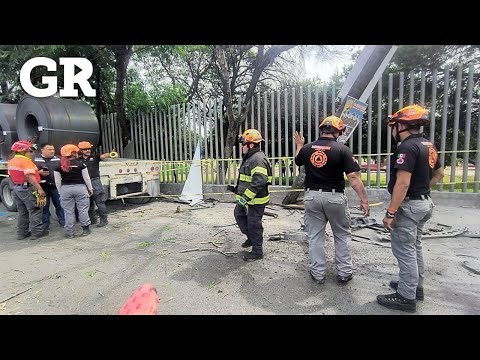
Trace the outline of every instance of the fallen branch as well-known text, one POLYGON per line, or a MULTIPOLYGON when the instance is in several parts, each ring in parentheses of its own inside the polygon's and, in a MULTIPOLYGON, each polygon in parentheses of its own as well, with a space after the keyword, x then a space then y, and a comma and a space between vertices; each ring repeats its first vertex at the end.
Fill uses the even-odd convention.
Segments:
POLYGON ((464 268, 473 273, 477 275, 480 275, 480 271, 477 270, 467 264, 467 262, 463 262, 462 265, 464 268))
POLYGON ((294 205, 296 204, 287 205, 275 203, 269 203, 270 205, 274 205, 279 206, 286 209, 294 209, 303 210, 305 209, 304 205, 294 205))
POLYGON ((265 210, 264 215, 276 218, 278 218, 278 214, 266 211, 265 210))
POLYGON ((236 252, 224 252, 216 249, 204 248, 194 248, 192 249, 188 249, 180 251, 180 253, 192 252, 197 251, 206 251, 217 252, 222 254, 226 256, 226 257, 230 257, 234 254, 236 254, 236 252))
POLYGON ((3 303, 7 301, 24 293, 32 289, 34 287, 29 287, 28 289, 24 290, 13 295, 3 300, 0 300, 0 303, 3 303))
MULTIPOLYGON (((357 235, 352 235, 352 238, 351 240, 357 242, 373 245, 388 248, 392 247, 387 245, 386 245, 370 241, 365 241, 354 239, 353 237, 357 237, 357 235)), ((360 238, 364 238, 366 237, 362 237, 360 238)))
POLYGON ((236 223, 232 223, 234 224, 224 225, 215 225, 211 227, 216 228, 227 227, 237 225, 236 223))

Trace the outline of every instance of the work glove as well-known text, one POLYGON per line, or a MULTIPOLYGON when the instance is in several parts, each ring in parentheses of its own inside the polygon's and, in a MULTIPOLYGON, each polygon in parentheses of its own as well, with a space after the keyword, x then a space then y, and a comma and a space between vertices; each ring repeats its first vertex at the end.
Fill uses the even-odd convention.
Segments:
POLYGON ((33 194, 36 198, 36 207, 43 207, 45 206, 47 201, 46 200, 46 194, 44 193, 40 194, 38 191, 34 191, 33 194))
POLYGON ((236 187, 231 185, 228 185, 227 187, 227 191, 229 191, 233 193, 236 193, 236 187))
POLYGON ((247 209, 248 209, 247 199, 243 197, 241 197, 237 200, 237 204, 247 209))

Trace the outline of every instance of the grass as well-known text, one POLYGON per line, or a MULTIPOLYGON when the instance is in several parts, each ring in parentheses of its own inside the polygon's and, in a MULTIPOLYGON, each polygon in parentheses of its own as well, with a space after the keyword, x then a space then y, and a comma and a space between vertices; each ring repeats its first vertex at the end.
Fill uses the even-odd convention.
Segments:
POLYGON ((142 249, 144 249, 154 244, 154 242, 146 241, 144 242, 142 242, 137 244, 137 248, 142 249))
MULTIPOLYGON (((176 171, 172 164, 166 163, 160 173, 160 178, 162 182, 173 182, 173 172, 176 172, 178 182, 185 182, 190 168, 190 161, 176 164, 176 171)), ((202 166, 203 184, 209 184, 216 183, 217 166, 221 165, 221 161, 209 160, 202 160, 202 166), (213 168, 213 178, 212 175, 212 166, 213 168)), ((369 188, 377 188, 375 187, 387 188, 386 173, 380 171, 379 184, 377 186, 377 173, 372 171, 370 174, 370 184, 367 184, 367 173, 361 173, 362 180, 365 186, 369 188)), ((454 192, 462 192, 463 183, 462 168, 457 166, 454 183, 454 192)), ((446 167, 445 172, 443 191, 450 192, 450 168, 446 167)), ((466 192, 474 192, 474 175, 469 175, 475 172, 470 170, 467 179, 467 187, 466 192)), ((277 162, 274 169, 274 179, 273 184, 280 185, 280 167, 277 162)), ((230 180, 235 179, 234 172, 237 172, 239 164, 235 164, 230 160, 231 165, 230 170, 230 180)), ((284 175, 282 178, 282 186, 293 186, 293 178, 290 176, 287 184, 287 179, 284 175)), ((227 172, 225 178, 227 183, 229 177, 227 172)), ((345 186, 349 186, 347 180, 345 186)), ((433 189, 438 190, 438 186, 433 189)), ((167 231, 170 229, 163 229, 167 231)))

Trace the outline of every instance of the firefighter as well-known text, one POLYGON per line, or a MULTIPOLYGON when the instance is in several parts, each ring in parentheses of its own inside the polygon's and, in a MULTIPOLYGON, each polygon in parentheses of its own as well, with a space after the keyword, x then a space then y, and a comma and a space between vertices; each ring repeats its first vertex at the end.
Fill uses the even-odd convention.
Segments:
POLYGON ((247 236, 247 240, 241 245, 244 248, 252 247, 251 252, 247 252, 242 259, 246 261, 254 261, 263 258, 263 229, 262 220, 265 210, 265 208, 269 201, 268 185, 271 184, 272 176, 272 170, 264 152, 260 148, 260 144, 263 139, 259 131, 255 129, 248 129, 238 138, 238 142, 242 144, 243 159, 239 171, 239 175, 235 189, 236 195, 236 205, 234 211, 234 215, 241 232, 247 236))
POLYGON ((88 170, 82 160, 78 159, 79 150, 77 146, 72 144, 66 144, 61 149, 61 163, 59 168, 55 169, 54 175, 56 186, 59 191, 60 195, 61 204, 64 210, 65 218, 65 224, 64 229, 66 238, 75 238, 74 229, 76 217, 75 214, 75 207, 78 211, 78 217, 83 229, 82 236, 90 235, 91 231, 89 227, 90 221, 88 214, 88 210, 90 205, 89 197, 93 194, 93 189, 88 170))
POLYGON ((43 226, 44 230, 49 230, 51 213, 50 215, 50 201, 52 201, 56 212, 58 222, 63 229, 65 223, 64 212, 60 202, 60 196, 55 184, 54 175, 54 170, 60 166, 60 158, 55 155, 55 147, 51 144, 45 143, 40 146, 41 154, 40 156, 35 158, 35 164, 37 165, 41 179, 41 185, 47 195, 46 205, 43 208, 43 226))
POLYGON ((18 210, 17 231, 17 239, 22 240, 28 238, 35 240, 47 235, 49 231, 44 231, 42 225, 42 208, 46 203, 46 195, 40 184, 40 176, 36 166, 32 160, 34 156, 34 151, 33 144, 27 141, 16 141, 11 148, 12 154, 8 164, 8 174, 14 185, 13 192, 13 197, 17 205, 18 210))
POLYGON ((360 169, 353 157, 352 151, 345 145, 337 142, 337 138, 344 132, 345 124, 341 119, 335 116, 328 116, 319 124, 320 136, 318 140, 304 145, 305 141, 304 136, 295 131, 296 154, 295 163, 299 166, 304 165, 306 174, 304 202, 305 206, 305 224, 308 232, 309 240, 310 276, 319 284, 323 284, 325 280, 326 265, 325 250, 325 228, 328 221, 333 231, 335 249, 336 279, 339 284, 345 284, 353 278, 352 259, 349 244, 351 240, 350 217, 347 199, 344 193, 345 183, 344 172, 347 176, 348 180, 360 199, 360 206, 364 216, 369 216, 369 205, 367 195, 359 174, 360 169))
POLYGON ((94 191, 93 195, 90 199, 89 217, 92 225, 97 223, 97 219, 95 211, 95 205, 97 206, 100 223, 97 224, 97 227, 102 227, 108 225, 108 214, 106 206, 107 194, 104 189, 100 179, 99 162, 106 158, 110 158, 110 153, 98 154, 92 154, 93 144, 87 141, 83 141, 78 144, 78 148, 80 149, 80 155, 83 159, 84 164, 87 166, 92 183, 94 191))
POLYGON ((387 189, 392 196, 383 221, 385 228, 391 232, 391 244, 393 255, 397 258, 399 266, 399 281, 391 281, 390 286, 397 292, 387 295, 378 295, 376 300, 379 304, 388 308, 412 312, 416 312, 416 300, 423 300, 424 265, 421 240, 423 229, 426 223, 432 216, 434 205, 430 196, 430 188, 443 178, 444 171, 440 163, 437 151, 434 145, 423 137, 419 127, 429 124, 428 111, 423 107, 416 105, 411 105, 401 109, 392 115, 388 117, 388 124, 391 128, 394 139, 399 144, 393 155, 390 180, 387 189))

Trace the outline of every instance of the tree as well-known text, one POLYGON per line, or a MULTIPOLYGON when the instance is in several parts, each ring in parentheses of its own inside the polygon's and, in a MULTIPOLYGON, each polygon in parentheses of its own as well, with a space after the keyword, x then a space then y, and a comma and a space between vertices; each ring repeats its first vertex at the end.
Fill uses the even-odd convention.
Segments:
POLYGON ((226 109, 226 120, 228 124, 228 128, 224 152, 225 158, 230 158, 232 154, 232 149, 236 142, 238 132, 241 124, 245 121, 250 105, 251 99, 257 85, 263 74, 265 69, 273 64, 276 58, 282 53, 294 47, 294 45, 272 46, 268 47, 263 45, 256 46, 246 45, 241 46, 237 45, 215 45, 214 49, 215 59, 215 66, 219 76, 223 97, 223 104, 226 109), (241 101, 241 111, 237 114, 234 113, 234 95, 241 87, 246 87, 245 94, 241 101))
POLYGON ((131 57, 133 53, 133 45, 111 45, 110 47, 115 56, 116 83, 115 98, 115 108, 117 116, 117 120, 121 126, 123 146, 126 146, 130 137, 130 130, 127 124, 124 102, 124 90, 127 72, 127 68, 131 57))

